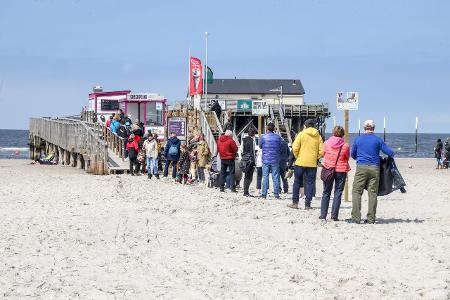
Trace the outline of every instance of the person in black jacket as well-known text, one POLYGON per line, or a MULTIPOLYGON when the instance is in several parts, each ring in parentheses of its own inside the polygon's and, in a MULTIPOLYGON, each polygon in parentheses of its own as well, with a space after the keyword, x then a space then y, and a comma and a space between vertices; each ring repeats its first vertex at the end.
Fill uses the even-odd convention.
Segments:
POLYGON ((282 182, 283 191, 286 195, 287 194, 289 189, 288 180, 286 177, 286 173, 288 169, 288 162, 291 152, 287 143, 285 140, 282 140, 281 148, 280 161, 279 163, 280 167, 280 178, 282 182))
POLYGON ((222 109, 218 101, 219 100, 214 100, 214 101, 210 109, 212 111, 214 111, 217 116, 218 119, 220 120, 221 115, 222 111, 222 109))
POLYGON ((244 181, 244 197, 254 197, 249 194, 249 187, 252 181, 255 168, 255 141, 254 139, 256 132, 254 128, 250 128, 248 131, 248 136, 242 140, 242 148, 241 161, 240 165, 242 166, 241 169, 245 174, 244 181))

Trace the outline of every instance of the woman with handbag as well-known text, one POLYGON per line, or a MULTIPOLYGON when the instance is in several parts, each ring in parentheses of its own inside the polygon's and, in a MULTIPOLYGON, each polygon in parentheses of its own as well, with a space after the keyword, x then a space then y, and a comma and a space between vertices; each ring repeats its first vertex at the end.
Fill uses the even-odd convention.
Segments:
POLYGON ((335 126, 333 130, 333 136, 328 139, 324 144, 323 153, 324 151, 323 157, 321 178, 324 184, 323 193, 321 201, 321 213, 319 219, 326 219, 331 193, 334 185, 334 195, 331 213, 331 219, 338 222, 338 217, 341 201, 342 192, 343 192, 347 175, 350 170, 349 162, 350 152, 350 148, 348 144, 344 142, 344 136, 345 132, 342 126, 335 126))

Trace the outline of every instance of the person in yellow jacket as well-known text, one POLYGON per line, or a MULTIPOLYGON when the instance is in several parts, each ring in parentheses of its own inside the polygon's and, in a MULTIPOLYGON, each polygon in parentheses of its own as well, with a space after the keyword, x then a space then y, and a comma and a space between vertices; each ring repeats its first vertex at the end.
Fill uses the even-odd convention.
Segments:
POLYGON ((313 195, 318 162, 323 153, 323 141, 319 132, 315 127, 315 121, 312 119, 307 119, 304 124, 305 129, 297 135, 292 146, 292 151, 295 158, 295 175, 293 187, 293 203, 287 206, 291 208, 298 209, 299 195, 300 187, 302 186, 304 174, 306 181, 304 185, 305 191, 305 210, 311 209, 311 202, 313 195))

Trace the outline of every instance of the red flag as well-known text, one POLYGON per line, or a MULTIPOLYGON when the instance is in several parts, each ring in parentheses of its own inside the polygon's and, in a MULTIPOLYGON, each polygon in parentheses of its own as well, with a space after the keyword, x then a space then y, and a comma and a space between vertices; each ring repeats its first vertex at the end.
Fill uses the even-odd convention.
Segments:
POLYGON ((190 90, 190 96, 192 96, 198 94, 202 94, 203 90, 203 78, 202 67, 202 63, 200 59, 194 57, 190 57, 190 87, 189 92, 190 90))

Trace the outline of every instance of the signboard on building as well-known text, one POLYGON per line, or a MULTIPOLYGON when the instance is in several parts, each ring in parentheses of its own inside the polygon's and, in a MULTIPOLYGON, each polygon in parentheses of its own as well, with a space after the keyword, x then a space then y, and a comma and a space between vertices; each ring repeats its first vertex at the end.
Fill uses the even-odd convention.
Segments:
POLYGON ((168 119, 168 133, 170 136, 170 133, 174 132, 180 140, 186 140, 186 118, 182 117, 173 117, 168 119))
POLYGON ((151 100, 155 98, 155 94, 149 93, 131 93, 127 95, 127 100, 133 101, 146 100, 151 100))
POLYGON ((252 111, 252 100, 237 100, 237 111, 252 111))
POLYGON ((163 110, 163 103, 159 102, 156 102, 155 105, 156 110, 160 111, 163 110))
POLYGON ((358 110, 359 101, 359 97, 358 92, 338 92, 337 95, 336 99, 337 107, 338 110, 358 110))
POLYGON ((269 108, 266 101, 262 100, 253 100, 252 107, 252 115, 265 116, 269 115, 269 108))

